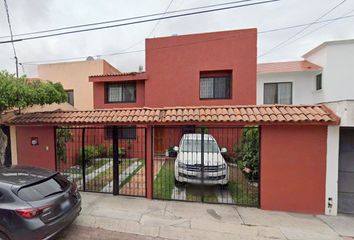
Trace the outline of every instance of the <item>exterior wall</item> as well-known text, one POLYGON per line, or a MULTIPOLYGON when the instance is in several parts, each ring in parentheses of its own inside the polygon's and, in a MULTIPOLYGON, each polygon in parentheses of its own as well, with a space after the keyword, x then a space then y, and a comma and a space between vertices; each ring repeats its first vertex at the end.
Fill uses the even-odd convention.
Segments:
POLYGON ((327 146, 326 179, 326 192, 325 213, 328 215, 337 215, 338 201, 338 177, 339 155, 339 142, 340 126, 328 126, 327 142, 327 146))
POLYGON ((264 104, 264 83, 285 82, 292 82, 292 90, 293 104, 311 104, 315 102, 313 96, 315 93, 316 76, 319 72, 313 71, 309 72, 305 72, 283 73, 261 74, 257 74, 257 104, 264 104))
POLYGON ((119 72, 110 65, 103 60, 94 60, 92 61, 68 62, 64 63, 46 64, 38 66, 38 76, 40 79, 53 81, 54 82, 61 82, 65 90, 74 90, 74 107, 78 109, 83 110, 93 109, 93 87, 91 82, 90 84, 88 77, 92 75, 97 75, 109 73, 119 72))
POLYGON ((279 126, 262 126, 261 139, 261 209, 308 213, 321 214, 325 213, 326 165, 327 126, 295 126, 279 126))
POLYGON ((105 89, 105 83, 103 82, 97 82, 93 83, 94 95, 94 108, 97 109, 121 108, 138 107, 144 107, 145 103, 145 85, 144 81, 137 81, 136 84, 136 102, 130 103, 108 103, 106 102, 105 89))
POLYGON ((18 161, 17 154, 17 142, 16 127, 14 126, 10 126, 10 131, 11 147, 11 153, 12 161, 12 165, 17 165, 18 161))
POLYGON ((30 126, 26 127, 18 126, 16 130, 17 136, 17 160, 19 165, 24 165, 35 166, 48 169, 55 170, 55 150, 54 131, 53 127, 37 126, 39 127, 30 126), (31 137, 38 137, 39 145, 31 146, 31 137))
POLYGON ((256 76, 257 34, 256 29, 249 29, 245 30, 230 31, 200 34, 148 39, 146 41, 146 71, 150 79, 145 82, 145 106, 150 107, 181 106, 220 105, 256 104, 256 76), (221 70, 232 70, 232 88, 231 99, 209 100, 200 100, 199 95, 200 71, 218 71, 221 70))
POLYGON ((315 52, 307 56, 307 61, 308 60, 323 67, 323 87, 322 91, 319 91, 316 97, 315 101, 318 103, 322 103, 335 101, 348 100, 354 99, 354 93, 352 90, 354 87, 354 77, 352 73, 353 64, 354 60, 354 41, 348 41, 350 42, 338 43, 329 43, 315 52))
POLYGON ((339 101, 326 103, 325 105, 329 107, 336 115, 340 116, 341 120, 340 122, 340 126, 345 127, 354 127, 354 100, 349 100, 347 101, 339 101))

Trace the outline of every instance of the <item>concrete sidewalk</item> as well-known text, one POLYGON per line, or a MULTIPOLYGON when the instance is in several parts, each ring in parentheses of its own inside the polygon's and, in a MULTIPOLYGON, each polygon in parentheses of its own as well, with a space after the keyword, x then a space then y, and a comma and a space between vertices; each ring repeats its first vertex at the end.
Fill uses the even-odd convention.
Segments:
MULTIPOLYGON (((344 239, 339 234, 354 234, 351 230, 337 231, 339 225, 343 228, 343 224, 340 224, 340 217, 329 217, 268 211, 252 208, 223 205, 165 201, 153 201, 142 198, 138 198, 89 193, 81 193, 83 198, 83 208, 82 213, 75 222, 76 225, 103 229, 117 232, 138 234, 150 237, 157 237, 169 239, 201 239, 205 240, 212 239, 256 239, 260 240, 271 239, 304 239, 309 240, 314 239, 329 240, 344 239)), ((349 225, 353 222, 353 218, 348 217, 344 222, 349 225)), ((354 229, 354 225, 350 228, 354 229)))

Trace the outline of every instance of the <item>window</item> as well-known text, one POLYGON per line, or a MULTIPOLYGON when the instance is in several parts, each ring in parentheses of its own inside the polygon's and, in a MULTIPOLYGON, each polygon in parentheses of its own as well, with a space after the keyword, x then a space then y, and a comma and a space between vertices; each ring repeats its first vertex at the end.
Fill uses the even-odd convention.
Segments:
MULTIPOLYGON (((126 127, 122 128, 118 127, 117 130, 118 139, 136 139, 136 127, 126 127)), ((113 133, 113 129, 112 127, 108 127, 105 129, 105 133, 106 139, 112 139, 113 133)))
POLYGON ((230 85, 231 81, 231 73, 217 73, 213 76, 212 74, 201 74, 200 81, 200 99, 230 99, 231 97, 230 85))
POLYGON ((109 103, 131 102, 136 102, 136 83, 115 83, 113 84, 107 84, 106 92, 107 98, 106 96, 106 101, 109 103))
MULTIPOLYGON (((201 150, 202 140, 194 139, 184 139, 181 148, 182 153, 183 152, 201 152, 201 150)), ((219 148, 215 141, 211 140, 204 140, 204 152, 209 153, 215 153, 219 152, 219 148)))
POLYGON ((316 76, 316 90, 321 90, 322 88, 322 73, 317 75, 316 76))
POLYGON ((265 83, 264 86, 264 104, 292 104, 292 84, 291 82, 287 82, 285 83, 265 83))
POLYGON ((65 90, 65 91, 67 94, 67 102, 73 106, 74 106, 74 91, 72 90, 65 90))

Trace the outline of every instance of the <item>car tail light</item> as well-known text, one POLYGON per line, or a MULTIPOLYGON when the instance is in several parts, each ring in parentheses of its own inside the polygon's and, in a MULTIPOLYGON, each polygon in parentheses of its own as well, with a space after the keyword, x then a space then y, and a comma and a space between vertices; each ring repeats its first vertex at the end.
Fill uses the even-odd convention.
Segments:
POLYGON ((52 207, 50 206, 43 206, 45 207, 36 208, 20 209, 16 210, 16 213, 21 216, 28 219, 33 218, 39 215, 44 212, 49 210, 52 207))

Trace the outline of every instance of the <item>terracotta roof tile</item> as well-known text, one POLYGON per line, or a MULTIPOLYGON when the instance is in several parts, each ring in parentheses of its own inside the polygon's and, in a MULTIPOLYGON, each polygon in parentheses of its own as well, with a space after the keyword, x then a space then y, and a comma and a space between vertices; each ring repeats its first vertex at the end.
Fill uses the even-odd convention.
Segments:
POLYGON ((246 106, 215 106, 185 107, 163 108, 141 108, 119 109, 109 109, 86 111, 72 111, 42 112, 28 113, 16 116, 6 121, 10 124, 17 125, 50 124, 54 125, 67 124, 109 124, 130 123, 128 124, 151 123, 155 124, 162 123, 166 123, 219 122, 239 123, 244 124, 254 123, 258 124, 267 123, 314 123, 339 124, 339 118, 329 109, 323 105, 252 105, 246 106))
POLYGON ((306 60, 303 61, 297 61, 283 62, 263 63, 257 65, 257 73, 261 74, 268 73, 276 73, 293 72, 314 71, 319 71, 323 68, 306 60))

